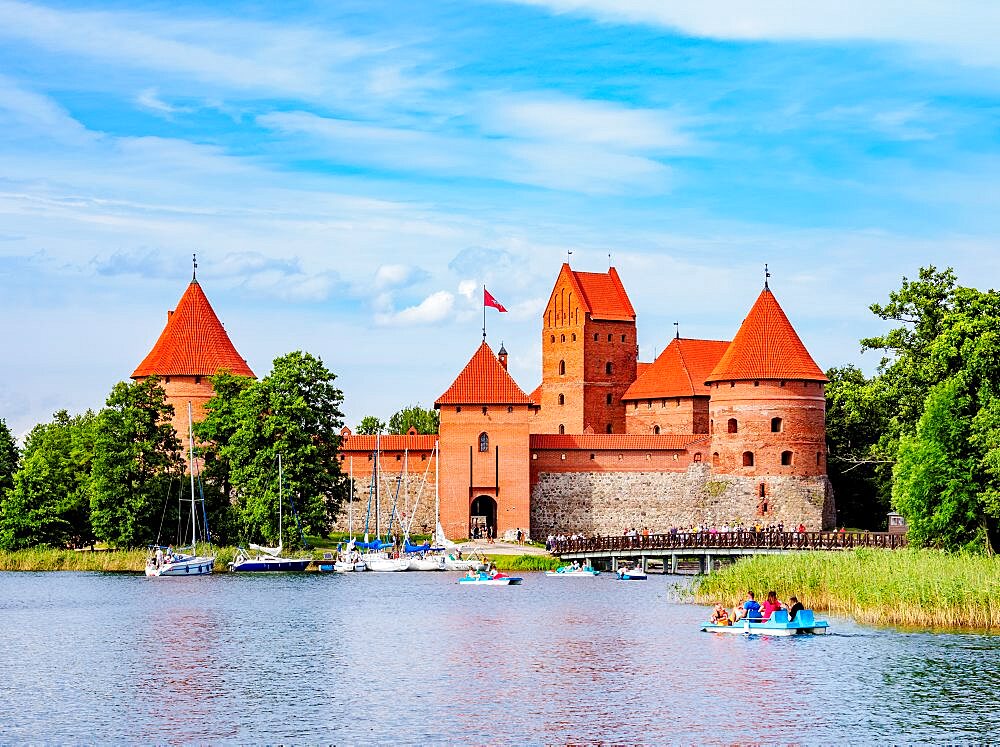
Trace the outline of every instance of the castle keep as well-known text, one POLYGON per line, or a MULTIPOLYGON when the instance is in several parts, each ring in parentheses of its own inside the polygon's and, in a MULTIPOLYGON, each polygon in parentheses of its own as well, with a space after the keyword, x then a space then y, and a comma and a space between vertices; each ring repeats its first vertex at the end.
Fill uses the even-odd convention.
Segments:
MULTIPOLYGON (((580 272, 563 263, 542 317, 542 375, 540 384, 528 395, 507 372, 507 351, 494 352, 484 340, 434 406, 441 411, 438 437, 412 434, 380 437, 376 464, 376 437, 343 432, 341 459, 355 481, 355 529, 375 480, 381 487, 381 523, 384 528, 393 504, 419 534, 434 531, 434 478, 439 480, 440 520, 448 538, 468 537, 477 524, 500 536, 522 529, 537 538, 552 532, 620 534, 626 526, 661 531, 670 527, 695 524, 776 523, 816 530, 833 527, 836 514, 831 486, 826 474, 824 373, 813 361, 767 284, 730 342, 675 337, 652 363, 638 362, 636 314, 616 269, 603 273, 580 272)), ((161 375, 178 412, 189 398, 201 404, 212 395, 206 377, 220 369, 253 376, 230 342, 197 283, 193 280, 152 352, 132 376, 161 375)), ((339 523, 346 528, 346 510, 339 523)))

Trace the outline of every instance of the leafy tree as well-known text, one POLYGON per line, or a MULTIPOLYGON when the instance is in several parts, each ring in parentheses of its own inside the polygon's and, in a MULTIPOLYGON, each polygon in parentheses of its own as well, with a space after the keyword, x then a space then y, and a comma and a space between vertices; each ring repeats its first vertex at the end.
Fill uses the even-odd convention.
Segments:
POLYGON ((376 435, 386 432, 386 424, 375 416, 368 415, 364 417, 355 429, 355 433, 361 435, 376 435))
POLYGON ((388 425, 388 432, 392 434, 406 434, 412 426, 416 432, 420 434, 437 434, 439 425, 439 412, 434 409, 425 409, 416 404, 396 412, 390 419, 388 425))
POLYGON ((90 522, 90 488, 95 416, 91 411, 71 418, 64 409, 54 414, 53 422, 36 426, 27 437, 21 468, 14 476, 14 487, 8 494, 0 511, 0 547, 10 550, 40 545, 57 547, 90 544, 93 540, 90 522))
POLYGON ((832 368, 826 372, 829 382, 826 388, 826 432, 828 456, 828 475, 833 485, 837 501, 838 525, 876 529, 884 527, 890 503, 893 461, 882 457, 879 450, 881 436, 886 430, 889 417, 881 391, 855 366, 832 368))
POLYGON ((157 378, 151 377, 131 383, 119 382, 111 391, 104 410, 97 415, 94 442, 94 459, 92 472, 91 517, 95 537, 117 547, 135 547, 152 542, 157 538, 164 504, 169 492, 171 479, 179 477, 183 472, 180 442, 170 422, 173 411, 157 378))
POLYGON ((231 442, 239 424, 239 407, 240 397, 254 382, 253 378, 238 376, 225 372, 211 378, 215 396, 205 405, 206 418, 194 426, 195 437, 204 460, 203 480, 207 513, 213 536, 224 542, 234 540, 238 533, 231 505, 235 497, 232 479, 232 467, 228 459, 222 456, 221 447, 231 442))
POLYGON ((0 498, 1 500, 7 491, 13 488, 13 477, 19 466, 19 454, 15 439, 4 419, 0 418, 0 498))
MULTIPOLYGON (((325 534, 347 494, 347 483, 341 472, 338 454, 343 417, 340 409, 344 394, 334 386, 335 375, 325 368, 321 360, 307 353, 295 352, 275 359, 271 373, 262 380, 247 385, 237 398, 232 415, 231 434, 226 442, 218 444, 220 458, 229 462, 236 499, 234 506, 244 537, 277 543, 278 455, 282 456, 284 471, 283 487, 287 513, 293 501, 305 532, 325 534)), ((297 546, 299 536, 292 521, 287 521, 283 541, 286 546, 297 546)))

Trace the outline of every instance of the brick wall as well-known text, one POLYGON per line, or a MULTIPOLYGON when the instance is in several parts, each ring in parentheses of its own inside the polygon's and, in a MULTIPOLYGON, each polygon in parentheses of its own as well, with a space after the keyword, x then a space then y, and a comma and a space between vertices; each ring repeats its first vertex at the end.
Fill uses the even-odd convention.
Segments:
POLYGON ((627 432, 631 434, 653 434, 655 426, 659 426, 661 434, 709 433, 709 397, 705 397, 681 397, 628 401, 625 410, 627 432))
POLYGON ((589 535, 619 535, 627 528, 648 529, 653 533, 667 531, 671 526, 710 525, 762 522, 768 524, 781 522, 789 529, 803 523, 809 531, 833 528, 836 518, 832 489, 827 477, 771 477, 766 480, 770 497, 767 515, 758 515, 759 478, 728 475, 713 475, 709 465, 693 464, 681 472, 541 472, 532 490, 531 521, 535 539, 545 538, 549 533, 584 532, 589 535))

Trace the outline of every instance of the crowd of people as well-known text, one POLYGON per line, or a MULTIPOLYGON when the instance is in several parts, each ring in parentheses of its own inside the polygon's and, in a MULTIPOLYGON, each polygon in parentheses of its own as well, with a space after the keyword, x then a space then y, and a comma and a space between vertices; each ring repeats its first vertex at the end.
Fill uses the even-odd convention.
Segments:
POLYGON ((722 604, 716 604, 711 619, 711 623, 719 625, 732 625, 743 619, 753 622, 764 622, 770 619, 774 612, 781 610, 787 610, 789 622, 794 621, 796 614, 803 609, 803 606, 795 596, 790 596, 788 605, 779 600, 775 591, 769 591, 763 604, 757 601, 753 592, 748 591, 746 600, 742 604, 735 606, 731 614, 722 604))
MULTIPOLYGON (((665 533, 670 535, 687 534, 704 534, 713 535, 735 533, 750 533, 759 534, 784 533, 788 531, 796 533, 804 533, 808 530, 801 522, 796 528, 787 530, 782 522, 765 525, 759 522, 750 525, 742 523, 715 525, 708 525, 694 524, 687 526, 671 526, 665 533)), ((582 532, 575 532, 568 535, 562 533, 558 534, 549 534, 546 543, 546 549, 552 551, 557 544, 569 540, 575 541, 587 539, 587 535, 582 532)), ((628 538, 650 537, 651 532, 647 526, 640 530, 633 526, 624 528, 622 536, 628 538)))

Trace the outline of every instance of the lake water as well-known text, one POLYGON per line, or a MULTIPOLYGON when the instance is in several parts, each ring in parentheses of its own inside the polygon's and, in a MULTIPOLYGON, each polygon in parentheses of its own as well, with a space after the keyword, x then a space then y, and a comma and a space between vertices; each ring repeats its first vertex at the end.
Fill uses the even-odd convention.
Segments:
POLYGON ((994 716, 999 711, 1000 637, 880 631, 829 617, 834 635, 777 639, 717 636, 697 631, 707 608, 674 602, 677 577, 654 577, 646 582, 620 582, 607 575, 594 579, 552 579, 528 573, 521 587, 461 587, 454 574, 430 573, 264 576, 217 575, 198 579, 150 579, 133 575, 69 573, 0 573, 0 743, 32 742, 89 743, 580 744, 918 742, 982 742, 996 739, 994 716))

